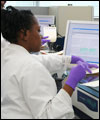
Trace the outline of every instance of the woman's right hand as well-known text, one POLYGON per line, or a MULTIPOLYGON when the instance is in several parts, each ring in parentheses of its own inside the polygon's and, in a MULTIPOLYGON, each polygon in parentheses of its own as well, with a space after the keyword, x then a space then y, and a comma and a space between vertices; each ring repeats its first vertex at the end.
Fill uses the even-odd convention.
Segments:
POLYGON ((73 88, 75 90, 76 85, 77 87, 78 82, 82 80, 84 77, 85 79, 86 73, 87 70, 90 74, 91 72, 91 71, 87 63, 85 62, 78 61, 77 64, 77 66, 72 68, 68 77, 67 81, 64 83, 66 84, 73 88))

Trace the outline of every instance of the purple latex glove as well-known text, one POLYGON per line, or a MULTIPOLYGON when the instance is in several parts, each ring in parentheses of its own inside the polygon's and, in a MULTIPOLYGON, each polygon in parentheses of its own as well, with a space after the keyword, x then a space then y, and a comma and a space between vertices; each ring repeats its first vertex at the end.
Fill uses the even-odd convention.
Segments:
POLYGON ((83 63, 79 61, 77 63, 84 65, 85 65, 86 68, 85 68, 90 74, 91 72, 90 68, 100 68, 95 64, 90 64, 86 62, 83 62, 83 63))
POLYGON ((73 64, 77 64, 78 61, 85 62, 86 65, 87 63, 88 68, 94 68, 92 67, 96 68, 100 68, 95 64, 90 64, 85 61, 81 58, 77 56, 72 56, 71 59, 71 63, 73 64))
POLYGON ((84 69, 90 73, 92 73, 89 67, 90 63, 89 65, 87 62, 78 61, 77 64, 80 64, 84 69))
POLYGON ((87 63, 89 68, 99 68, 99 66, 95 64, 91 64, 87 63))
POLYGON ((46 37, 42 37, 42 45, 46 43, 46 42, 50 42, 50 40, 47 40, 48 36, 44 36, 46 37))
POLYGON ((78 61, 85 62, 83 59, 77 56, 74 56, 74 54, 71 58, 71 62, 72 64, 76 64, 78 61))
POLYGON ((73 88, 75 90, 76 85, 77 87, 78 82, 82 80, 86 75, 86 71, 90 72, 91 74, 91 71, 88 67, 87 63, 85 62, 78 61, 77 63, 78 65, 77 66, 72 68, 68 77, 67 81, 64 83, 66 84, 73 88))

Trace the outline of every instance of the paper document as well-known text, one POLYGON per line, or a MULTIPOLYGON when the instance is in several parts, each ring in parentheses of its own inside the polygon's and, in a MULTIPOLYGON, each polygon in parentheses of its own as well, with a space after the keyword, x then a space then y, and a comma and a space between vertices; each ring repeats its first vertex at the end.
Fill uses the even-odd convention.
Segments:
POLYGON ((39 52, 42 54, 52 54, 59 55, 63 55, 63 50, 58 52, 52 53, 45 52, 47 51, 45 49, 44 51, 42 50, 39 52))
POLYGON ((58 52, 52 53, 48 53, 50 54, 61 55, 63 55, 63 50, 58 52))
POLYGON ((49 42, 56 42, 57 37, 56 28, 57 27, 43 27, 43 36, 49 36, 48 39, 49 40, 51 41, 49 42))
MULTIPOLYGON (((96 74, 99 73, 99 68, 97 68, 93 69, 95 68, 91 69, 92 73, 92 74, 96 74)), ((87 74, 90 74, 88 71, 87 74)))
POLYGON ((84 83, 80 84, 82 85, 92 87, 98 87, 99 85, 99 80, 90 82, 84 83))
POLYGON ((63 55, 63 50, 61 51, 54 53, 57 55, 63 55))

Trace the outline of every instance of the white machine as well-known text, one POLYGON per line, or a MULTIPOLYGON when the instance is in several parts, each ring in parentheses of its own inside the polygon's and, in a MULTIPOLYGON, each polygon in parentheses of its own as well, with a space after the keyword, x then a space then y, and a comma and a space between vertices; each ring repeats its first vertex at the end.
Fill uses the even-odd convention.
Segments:
POLYGON ((77 115, 81 118, 86 118, 99 119, 99 86, 97 87, 91 87, 83 86, 80 84, 79 83, 75 90, 72 96, 72 100, 73 106, 77 115))
MULTIPOLYGON (((92 63, 99 64, 99 24, 98 22, 90 21, 68 21, 68 22, 65 39, 64 48, 64 55, 75 55, 80 57, 87 61, 88 63, 92 63)), ((77 109, 78 113, 78 115, 84 118, 91 118, 98 119, 99 117, 99 84, 97 87, 93 87, 83 86, 80 84, 85 81, 83 80, 79 83, 74 92, 72 96, 72 102, 75 109, 77 109), (83 115, 84 113, 84 117, 83 115)), ((97 79, 93 79, 95 80, 99 80, 99 76, 97 79)))
POLYGON ((51 42, 56 42, 57 36, 57 32, 56 27, 43 27, 43 36, 48 36, 48 38, 50 41, 51 42))

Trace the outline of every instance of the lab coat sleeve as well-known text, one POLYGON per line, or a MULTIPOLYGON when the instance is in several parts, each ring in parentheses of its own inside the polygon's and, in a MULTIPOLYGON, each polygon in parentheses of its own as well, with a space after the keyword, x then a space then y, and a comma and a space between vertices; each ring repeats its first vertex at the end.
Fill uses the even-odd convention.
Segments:
POLYGON ((60 90, 58 94, 57 95, 57 90, 56 85, 54 80, 51 76, 48 70, 41 64, 36 65, 32 64, 27 66, 26 67, 22 72, 21 83, 20 83, 23 95, 25 99, 26 103, 32 114, 33 118, 38 119, 59 119, 57 118, 61 119, 64 118, 69 119, 74 117, 74 112, 73 112, 71 99, 67 92, 66 92, 62 89, 60 90))
POLYGON ((54 54, 50 55, 38 55, 39 61, 48 69, 51 74, 57 73, 58 72, 62 72, 62 73, 67 69, 70 64, 71 60, 71 56, 57 55, 52 55, 54 54))

